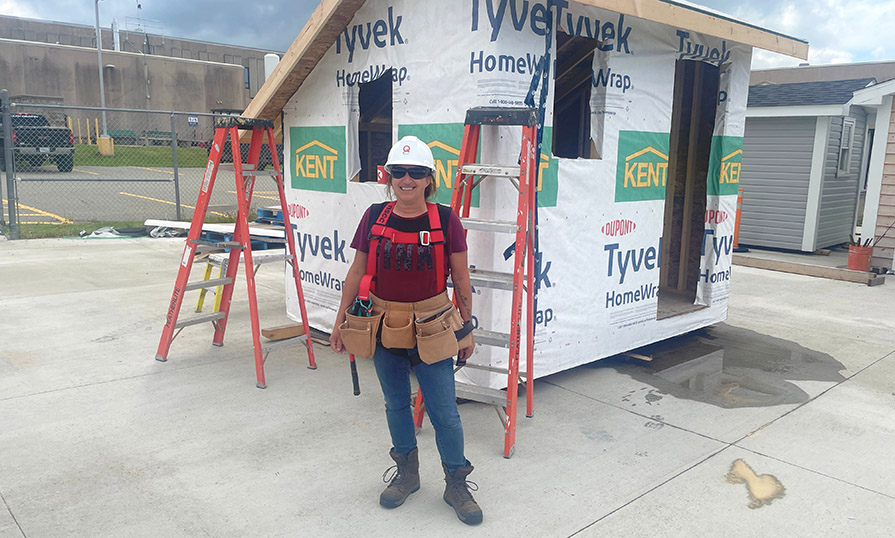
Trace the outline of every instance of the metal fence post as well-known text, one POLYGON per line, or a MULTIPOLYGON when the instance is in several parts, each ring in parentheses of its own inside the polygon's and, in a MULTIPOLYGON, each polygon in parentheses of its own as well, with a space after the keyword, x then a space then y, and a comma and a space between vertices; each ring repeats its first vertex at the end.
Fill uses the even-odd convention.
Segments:
POLYGON ((19 234, 17 218, 18 213, 15 180, 15 165, 14 152, 12 142, 12 129, 9 98, 8 91, 5 89, 0 90, 0 113, 2 116, 4 143, 4 157, 6 168, 6 177, 9 223, 10 239, 19 239, 19 234))
POLYGON ((176 220, 181 221, 181 212, 180 193, 179 182, 178 159, 178 147, 175 116, 173 110, 171 113, 171 135, 173 162, 175 197, 176 220))

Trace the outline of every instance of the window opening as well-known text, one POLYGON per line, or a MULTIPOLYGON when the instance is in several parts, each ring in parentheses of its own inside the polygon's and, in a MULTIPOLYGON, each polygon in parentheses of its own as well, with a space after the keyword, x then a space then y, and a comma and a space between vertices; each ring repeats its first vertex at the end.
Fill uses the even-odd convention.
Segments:
MULTIPOLYGON (((720 77, 720 67, 697 61, 677 60, 675 70, 674 92, 667 173, 657 320, 705 308, 695 304, 697 283, 701 277, 700 268, 704 236, 708 170, 712 138, 718 106, 720 77)), ((706 246, 707 257, 711 247, 706 246)))
POLYGON ((853 145, 854 141, 855 119, 847 117, 843 119, 843 122, 838 160, 837 175, 847 175, 850 170, 850 165, 853 145))
POLYGON ((365 182, 377 182, 377 166, 385 164, 392 141, 392 116, 393 112, 392 101, 392 69, 388 69, 378 78, 368 83, 360 83, 359 88, 359 123, 358 128, 361 169, 358 181, 365 182))
POLYGON ((250 86, 250 76, 249 67, 245 66, 247 67, 244 67, 244 88, 249 90, 250 86))
POLYGON ((556 157, 569 158, 601 158, 591 138, 591 96, 594 78, 593 65, 595 50, 601 43, 595 39, 570 35, 563 32, 557 32, 556 61, 554 91, 553 132, 553 153, 556 157))

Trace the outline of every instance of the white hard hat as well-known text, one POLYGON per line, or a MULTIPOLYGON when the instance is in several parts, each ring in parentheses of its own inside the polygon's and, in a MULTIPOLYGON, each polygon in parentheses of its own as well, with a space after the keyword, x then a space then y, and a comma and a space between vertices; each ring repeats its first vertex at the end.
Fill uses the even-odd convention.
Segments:
POLYGON ((396 165, 421 166, 434 172, 435 168, 433 155, 430 149, 425 143, 415 136, 409 135, 402 138, 392 146, 389 152, 387 161, 385 165, 386 170, 390 172, 391 166, 396 165))

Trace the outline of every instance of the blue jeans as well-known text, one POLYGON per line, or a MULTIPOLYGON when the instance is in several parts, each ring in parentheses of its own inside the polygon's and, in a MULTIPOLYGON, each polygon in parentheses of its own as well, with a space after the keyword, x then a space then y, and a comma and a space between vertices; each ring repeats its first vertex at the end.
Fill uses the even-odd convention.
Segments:
MULTIPOLYGON (((462 426, 457 407, 452 360, 446 359, 433 364, 420 363, 413 368, 425 399, 425 409, 434 428, 436 443, 442 462, 450 473, 467 464, 464 454, 464 442, 462 426)), ((385 400, 386 416, 394 450, 398 454, 407 454, 417 446, 413 417, 411 397, 410 371, 411 365, 405 350, 391 350, 378 345, 374 354, 373 360, 385 400)))

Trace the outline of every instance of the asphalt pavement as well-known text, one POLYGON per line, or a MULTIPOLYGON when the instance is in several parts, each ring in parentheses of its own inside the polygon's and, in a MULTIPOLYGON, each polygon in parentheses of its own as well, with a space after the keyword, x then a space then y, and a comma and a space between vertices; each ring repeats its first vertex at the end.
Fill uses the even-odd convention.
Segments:
MULTIPOLYGON (((447 536, 802 537, 890 537, 895 517, 895 284, 873 286, 736 266, 732 275, 728 321, 639 351, 650 363, 619 355, 536 380, 534 417, 520 415, 514 457, 503 459, 503 428, 493 407, 465 402, 460 409, 484 523, 467 528, 442 500, 443 480, 431 426, 426 422, 419 435, 422 487, 401 507, 389 511, 377 505, 383 471, 391 465, 382 399, 370 361, 358 361, 362 395, 352 396, 347 358, 315 344, 317 370, 309 370, 306 352, 295 348, 272 352, 266 361, 267 389, 256 389, 244 279, 237 285, 224 347, 212 347, 210 325, 188 327, 174 340, 167 364, 154 359, 184 239, 139 239, 0 241, 0 538, 41 537, 447 536)), ((286 324, 283 269, 268 263, 256 275, 262 328, 286 324)), ((193 294, 185 300, 184 314, 195 304, 193 294)))

